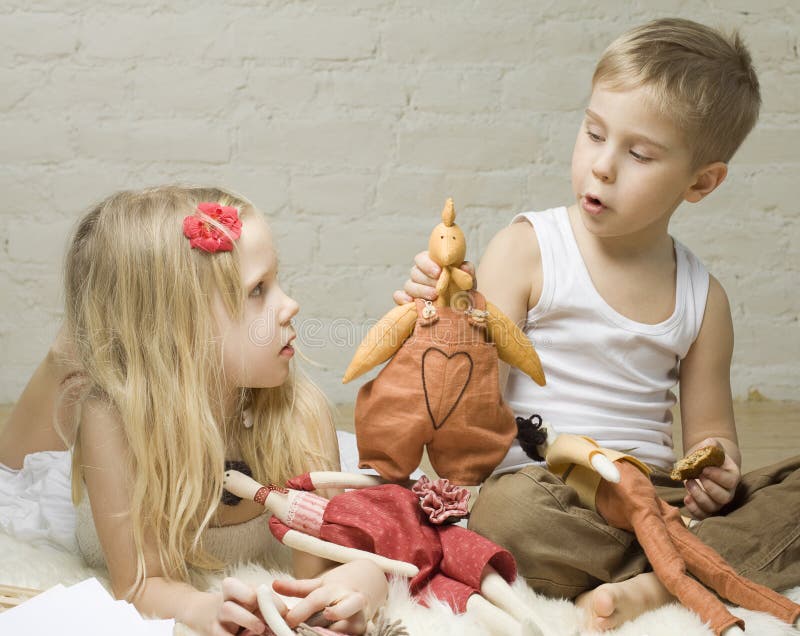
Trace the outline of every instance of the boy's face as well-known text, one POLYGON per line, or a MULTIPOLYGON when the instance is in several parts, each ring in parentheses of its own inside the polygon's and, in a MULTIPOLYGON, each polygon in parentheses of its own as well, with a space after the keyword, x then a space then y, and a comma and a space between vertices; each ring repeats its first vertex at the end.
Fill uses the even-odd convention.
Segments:
POLYGON ((589 232, 601 237, 656 236, 666 232, 670 215, 684 199, 695 178, 691 163, 691 152, 674 123, 654 109, 652 92, 645 87, 613 92, 599 83, 594 87, 584 120, 579 131, 572 157, 572 183, 583 224, 589 232))

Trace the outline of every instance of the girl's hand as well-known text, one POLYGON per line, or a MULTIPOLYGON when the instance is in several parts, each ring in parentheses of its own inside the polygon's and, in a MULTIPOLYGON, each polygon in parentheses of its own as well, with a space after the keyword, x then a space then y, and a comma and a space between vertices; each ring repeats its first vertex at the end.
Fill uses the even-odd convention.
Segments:
MULTIPOLYGON (((403 290, 394 291, 393 300, 399 305, 411 302, 416 298, 421 298, 429 300, 435 300, 437 296, 435 286, 442 269, 430 257, 428 251, 422 251, 415 256, 415 264, 410 271, 410 278, 405 282, 403 290)), ((471 275, 475 282, 475 269, 473 264, 467 260, 459 268, 471 275)))
MULTIPOLYGON (((684 499, 684 503, 691 515, 696 519, 704 519, 713 515, 732 500, 741 477, 741 472, 739 467, 727 453, 722 465, 718 467, 709 466, 704 468, 699 478, 685 481, 688 493, 684 499)), ((698 448, 710 446, 724 447, 717 439, 709 438, 696 445, 690 452, 698 448)))
POLYGON ((319 578, 300 580, 276 580, 273 584, 273 589, 278 593, 290 596, 303 597, 285 616, 286 623, 293 628, 303 622, 307 622, 314 614, 321 613, 321 617, 330 622, 329 629, 351 634, 362 634, 366 630, 367 622, 380 606, 384 604, 388 593, 388 585, 383 571, 370 560, 357 560, 335 567, 319 578))
MULTIPOLYGON (((236 578, 228 577, 222 581, 222 602, 212 623, 210 631, 211 636, 225 636, 241 634, 250 635, 262 635, 267 628, 258 609, 258 603, 255 589, 236 578)), ((285 610, 280 601, 279 610, 283 614, 285 610)))

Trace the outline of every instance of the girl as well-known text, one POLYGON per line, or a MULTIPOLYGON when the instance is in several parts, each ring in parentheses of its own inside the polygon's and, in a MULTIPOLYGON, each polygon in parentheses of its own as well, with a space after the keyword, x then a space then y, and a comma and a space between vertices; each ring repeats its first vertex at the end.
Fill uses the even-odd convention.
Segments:
MULTIPOLYGON (((263 633, 265 626, 258 613, 255 590, 235 579, 224 580, 221 595, 201 592, 189 584, 190 566, 209 569, 237 560, 253 558, 268 548, 263 507, 222 498, 224 465, 247 466, 258 481, 277 484, 305 471, 338 467, 335 433, 321 393, 292 367, 293 318, 299 305, 283 292, 277 281, 277 259, 267 224, 250 202, 229 192, 211 188, 170 186, 135 192, 121 192, 100 203, 80 221, 66 258, 66 327, 19 402, 0 440, 0 461, 18 468, 25 453, 59 445, 49 427, 31 429, 30 422, 56 412, 69 420, 61 432, 74 445, 72 479, 78 506, 77 542, 90 563, 104 556, 115 595, 129 597, 142 613, 175 618, 202 634, 263 633), (63 396, 58 407, 52 406, 56 394, 63 396)), ((276 582, 278 592, 307 596, 286 617, 293 626, 321 610, 337 630, 360 633, 386 593, 386 578, 370 561, 358 561, 323 572, 327 562, 299 553, 293 556, 296 577, 321 577, 312 581, 276 582)))

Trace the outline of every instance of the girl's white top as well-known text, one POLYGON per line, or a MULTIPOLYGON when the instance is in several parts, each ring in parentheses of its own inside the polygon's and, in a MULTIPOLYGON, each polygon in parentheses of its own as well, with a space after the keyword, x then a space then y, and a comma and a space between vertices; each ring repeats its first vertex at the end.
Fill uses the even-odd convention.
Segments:
MULTIPOLYGON (((94 523, 90 502, 85 491, 78 506, 74 507, 71 498, 71 453, 67 451, 36 452, 26 456, 22 470, 14 470, 0 464, 0 530, 30 543, 54 545, 73 553, 80 553, 90 567, 100 568, 106 564, 94 523)), ((243 523, 228 526, 207 528, 203 535, 204 547, 215 557, 227 564, 250 561, 255 561, 273 568, 287 571, 291 569, 291 552, 271 535, 267 526, 269 517, 265 514, 243 523)), ((358 453, 354 434, 337 431, 342 470, 350 472, 368 472, 358 470, 358 453)))
MULTIPOLYGON (((528 417, 536 413, 557 433, 571 433, 592 437, 602 446, 631 453, 645 463, 668 470, 674 461, 671 409, 676 401, 673 390, 677 383, 679 365, 698 335, 703 319, 709 284, 709 273, 695 255, 674 239, 677 266, 675 307, 672 315, 658 324, 639 323, 620 314, 606 303, 594 286, 580 252, 565 207, 517 215, 511 222, 530 222, 534 227, 540 248, 543 280, 541 296, 536 306, 529 310, 523 330, 534 344, 543 364, 547 383, 541 388, 517 369, 511 369, 505 397, 516 416, 528 417)), ((516 440, 496 472, 511 472, 531 462, 516 440)))

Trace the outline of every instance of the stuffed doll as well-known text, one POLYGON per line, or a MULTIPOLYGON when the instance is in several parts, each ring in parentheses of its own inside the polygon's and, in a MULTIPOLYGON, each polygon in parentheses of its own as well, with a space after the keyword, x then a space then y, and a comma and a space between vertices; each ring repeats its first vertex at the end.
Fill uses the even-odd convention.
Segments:
MULTIPOLYGON (((230 470, 225 473, 224 488, 232 494, 264 505, 272 514, 268 525, 274 536, 287 546, 339 563, 367 557, 387 573, 409 578, 410 591, 422 604, 429 595, 448 604, 455 612, 470 612, 494 634, 540 636, 544 633, 509 585, 516 577, 516 565, 510 553, 477 534, 457 525, 435 523, 430 520, 444 521, 450 511, 466 513, 466 501, 444 480, 417 482, 416 492, 395 484, 386 484, 374 476, 329 472, 312 472, 290 480, 287 488, 262 485, 241 472, 230 470), (358 488, 340 493, 329 500, 310 492, 317 488, 358 488)), ((272 604, 271 591, 266 586, 259 594, 259 605, 265 619, 276 634, 291 633, 277 630, 273 623, 285 625, 272 604)))
POLYGON ((431 232, 428 249, 431 257, 441 268, 435 302, 420 299, 392 309, 370 330, 358 348, 344 376, 345 384, 391 357, 378 376, 360 389, 356 402, 355 427, 361 468, 372 468, 390 482, 403 482, 420 463, 424 446, 436 474, 460 485, 479 485, 501 461, 517 433, 513 414, 502 398, 498 380, 498 358, 522 370, 541 386, 545 381, 539 358, 528 337, 506 316, 473 288, 473 278, 459 268, 467 251, 465 237, 456 223, 452 199, 448 199, 442 213, 442 222, 431 232))
POLYGON ((546 452, 548 468, 576 490, 583 504, 595 510, 611 525, 634 533, 659 579, 672 595, 707 622, 717 636, 743 633, 744 621, 732 615, 720 600, 703 585, 709 587, 728 600, 748 609, 767 612, 796 627, 800 626, 800 605, 767 588, 738 575, 726 561, 687 529, 678 510, 658 497, 649 476, 649 468, 629 455, 601 448, 592 439, 573 435, 559 435, 549 446, 546 452), (601 479, 596 470, 600 463, 606 466, 610 460, 620 475, 616 481, 601 479), (697 580, 685 574, 687 569, 697 580))

